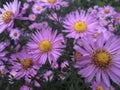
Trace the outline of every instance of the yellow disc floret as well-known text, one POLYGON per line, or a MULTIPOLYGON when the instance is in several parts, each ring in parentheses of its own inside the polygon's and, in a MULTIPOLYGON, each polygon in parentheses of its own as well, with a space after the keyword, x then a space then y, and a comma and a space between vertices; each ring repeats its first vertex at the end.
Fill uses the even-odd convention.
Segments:
POLYGON ((86 23, 83 21, 78 21, 74 23, 74 30, 78 33, 82 33, 86 31, 87 27, 86 23))
POLYGON ((33 63, 31 59, 25 58, 27 59, 24 59, 21 63, 23 67, 23 69, 27 69, 33 66, 33 63))
POLYGON ((110 12, 110 10, 109 9, 105 9, 104 13, 105 12, 107 14, 111 13, 110 12))
POLYGON ((49 3, 54 3, 58 0, 48 0, 49 3))
POLYGON ((40 42, 39 46, 39 50, 40 50, 45 53, 50 51, 52 47, 52 43, 48 40, 42 40, 44 41, 40 42))
POLYGON ((7 11, 3 13, 2 16, 3 21, 7 24, 11 21, 13 16, 14 16, 13 12, 9 11, 7 11))
POLYGON ((98 67, 102 69, 104 69, 108 67, 111 63, 112 59, 112 55, 108 52, 104 50, 100 49, 101 50, 96 50, 93 54, 92 59, 94 64, 98 67))
POLYGON ((36 7, 36 10, 39 11, 41 10, 41 7, 36 7))
POLYGON ((98 90, 104 90, 102 86, 99 86, 95 89, 98 90))

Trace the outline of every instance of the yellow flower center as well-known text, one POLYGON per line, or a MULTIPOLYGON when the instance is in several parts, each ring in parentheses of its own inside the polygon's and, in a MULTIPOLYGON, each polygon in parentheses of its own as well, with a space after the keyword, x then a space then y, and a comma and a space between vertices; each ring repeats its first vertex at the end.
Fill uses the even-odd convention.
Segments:
POLYGON ((14 15, 13 12, 9 11, 7 11, 3 13, 2 16, 3 21, 7 24, 9 23, 14 15))
POLYGON ((36 7, 36 10, 39 11, 42 9, 40 7, 36 7))
POLYGON ((102 49, 100 49, 96 50, 94 53, 93 51, 92 59, 94 64, 98 67, 102 69, 104 69, 108 67, 111 63, 112 59, 112 55, 106 51, 102 49))
POLYGON ((25 58, 27 59, 24 59, 21 63, 23 67, 23 69, 27 69, 32 67, 33 65, 33 63, 31 59, 25 58))
POLYGON ((110 56, 108 56, 110 55, 105 52, 101 52, 97 54, 98 61, 104 63, 108 62, 110 56))
POLYGON ((56 3, 57 0, 48 0, 49 3, 56 3))
POLYGON ((107 14, 111 13, 110 12, 110 10, 109 9, 105 9, 104 13, 105 12, 107 14))
POLYGON ((30 17, 33 19, 35 19, 35 16, 33 15, 30 17))
POLYGON ((16 31, 13 35, 16 37, 17 35, 16 31))
POLYGON ((118 21, 120 20, 120 17, 116 17, 115 20, 118 21))
POLYGON ((95 89, 98 90, 104 90, 102 86, 99 86, 95 89))
POLYGON ((87 27, 86 23, 83 21, 79 21, 75 22, 74 26, 74 30, 78 33, 82 33, 86 31, 87 27))
POLYGON ((39 50, 40 50, 45 53, 51 50, 52 46, 52 43, 48 40, 42 40, 44 41, 40 42, 39 46, 39 50))

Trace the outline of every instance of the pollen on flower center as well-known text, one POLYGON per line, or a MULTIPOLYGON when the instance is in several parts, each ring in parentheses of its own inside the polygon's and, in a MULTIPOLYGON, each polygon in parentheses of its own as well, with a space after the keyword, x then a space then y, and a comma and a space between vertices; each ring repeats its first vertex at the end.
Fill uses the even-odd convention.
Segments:
POLYGON ((74 23, 74 30, 79 33, 82 33, 86 31, 87 27, 86 23, 83 21, 78 21, 74 23))
POLYGON ((5 23, 9 23, 14 15, 13 12, 9 11, 7 11, 3 13, 2 18, 5 23))
POLYGON ((37 7, 36 10, 39 11, 42 9, 39 7, 37 7))
POLYGON ((98 90, 104 90, 102 86, 99 86, 95 89, 98 90))
POLYGON ((24 69, 27 69, 33 66, 33 63, 31 59, 25 58, 27 59, 24 59, 21 63, 24 69))
POLYGON ((17 35, 16 31, 13 35, 16 37, 17 35))
POLYGON ((48 0, 49 3, 54 3, 58 0, 48 0))
POLYGON ((35 19, 35 16, 33 15, 30 17, 33 19, 35 19))
POLYGON ((110 12, 109 8, 108 10, 107 8, 104 12, 107 14, 111 13, 110 12))
POLYGON ((102 49, 100 49, 96 50, 94 53, 93 51, 92 59, 94 64, 98 67, 102 69, 107 68, 111 63, 112 59, 112 55, 106 51, 102 49))
POLYGON ((48 40, 42 40, 44 41, 40 42, 39 46, 39 50, 40 50, 45 53, 46 52, 50 51, 52 47, 52 43, 48 40))
POLYGON ((115 20, 118 21, 120 20, 120 17, 116 17, 115 20))

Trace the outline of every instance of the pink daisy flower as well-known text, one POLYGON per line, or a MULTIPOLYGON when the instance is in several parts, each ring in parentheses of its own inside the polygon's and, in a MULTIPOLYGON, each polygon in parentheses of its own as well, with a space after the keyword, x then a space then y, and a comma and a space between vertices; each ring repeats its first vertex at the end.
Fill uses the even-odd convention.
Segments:
POLYGON ((29 16, 29 20, 34 21, 36 20, 36 15, 34 14, 30 14, 29 16))
POLYGON ((42 4, 36 3, 35 3, 32 8, 33 13, 36 14, 41 14, 45 9, 42 4))
POLYGON ((68 14, 63 22, 63 25, 65 29, 65 30, 63 31, 68 33, 67 37, 69 38, 73 38, 78 39, 79 37, 83 37, 89 34, 89 35, 93 33, 98 25, 97 26, 97 22, 96 19, 91 16, 92 15, 88 13, 84 13, 86 12, 81 10, 79 14, 79 11, 71 12, 73 13, 68 14))
POLYGON ((23 49, 24 50, 20 52, 12 55, 11 57, 11 61, 9 62, 11 62, 13 66, 11 68, 11 72, 14 72, 12 75, 18 80, 22 78, 23 77, 25 77, 26 82, 28 80, 29 82, 29 78, 35 76, 37 73, 38 68, 39 70, 39 65, 35 62, 34 62, 33 58, 30 58, 32 57, 28 54, 27 50, 23 49))
POLYGON ((79 68, 79 70, 78 74, 85 78, 85 79, 87 82, 91 82, 93 79, 94 77, 97 82, 101 82, 101 81, 106 84, 106 86, 110 87, 110 80, 111 80, 117 84, 120 85, 120 73, 119 75, 120 69, 119 70, 120 66, 120 55, 118 54, 120 51, 120 39, 118 37, 114 36, 115 35, 110 36, 108 40, 105 39, 102 33, 96 38, 96 41, 93 41, 91 37, 81 39, 83 40, 83 45, 84 43, 83 47, 80 47, 76 45, 74 46, 75 50, 78 50, 76 51, 82 53, 82 56, 78 58, 77 57, 77 61, 75 65, 76 68, 79 68))
POLYGON ((102 14, 106 15, 105 16, 105 17, 112 16, 116 13, 113 7, 111 6, 103 6, 105 7, 101 9, 99 13, 102 14))
POLYGON ((116 24, 120 24, 120 13, 116 13, 114 16, 114 19, 116 24))
POLYGON ((43 29, 39 32, 35 33, 37 34, 32 35, 32 40, 28 43, 29 53, 29 55, 30 53, 32 57, 35 58, 36 61, 41 64, 45 64, 45 63, 47 59, 47 57, 50 63, 52 62, 56 62, 59 57, 61 54, 61 52, 64 50, 61 48, 64 48, 64 45, 62 44, 64 41, 63 35, 62 34, 58 34, 57 36, 57 30, 53 32, 52 32, 51 28, 46 28, 48 29, 43 29))
POLYGON ((0 8, 0 33, 1 33, 6 29, 9 27, 12 27, 14 24, 14 19, 19 15, 19 11, 21 2, 18 2, 18 0, 14 0, 14 1, 10 3, 6 3, 6 5, 3 5, 3 8, 0 8))
POLYGON ((49 8, 54 8, 58 10, 60 9, 60 6, 67 7, 68 6, 68 2, 61 0, 41 0, 41 2, 45 4, 43 5, 49 8))
POLYGON ((15 40, 19 40, 20 34, 21 34, 19 30, 16 28, 17 29, 13 29, 10 31, 10 35, 9 35, 11 39, 15 40))

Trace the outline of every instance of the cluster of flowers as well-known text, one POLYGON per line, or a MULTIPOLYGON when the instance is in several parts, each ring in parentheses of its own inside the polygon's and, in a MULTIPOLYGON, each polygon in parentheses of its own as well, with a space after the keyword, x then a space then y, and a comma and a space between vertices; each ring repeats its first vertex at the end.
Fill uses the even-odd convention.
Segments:
MULTIPOLYGON (((111 85, 111 81, 120 86, 120 38, 113 33, 117 30, 117 25, 120 24, 120 13, 116 12, 112 6, 103 6, 105 7, 94 6, 93 8, 89 8, 87 11, 80 9, 71 12, 64 17, 60 16, 55 12, 60 12, 61 8, 65 8, 69 6, 70 1, 60 0, 28 0, 21 5, 21 1, 15 0, 13 2, 7 3, 3 5, 3 8, 0 8, 0 36, 6 36, 1 38, 0 43, 0 73, 2 78, 8 74, 9 79, 9 83, 14 83, 14 79, 19 80, 24 79, 24 85, 19 90, 27 90, 31 89, 32 90, 32 86, 41 87, 40 81, 46 82, 54 79, 54 70, 61 70, 61 74, 59 74, 59 78, 63 80, 65 79, 65 68, 70 69, 68 60, 63 60, 59 65, 59 58, 62 56, 67 44, 67 38, 74 39, 73 45, 74 43, 73 49, 75 50, 71 56, 71 62, 75 63, 74 67, 79 69, 78 73, 81 77, 85 78, 85 82, 90 82, 92 90, 114 90, 113 86, 111 85), (30 25, 26 26, 22 25, 19 28, 16 23, 22 22, 20 21, 29 21, 30 25), (54 23, 53 27, 50 27, 49 22, 43 21, 45 16, 54 23), (47 70, 43 72, 39 72, 43 68, 46 63, 50 64, 46 66, 47 70), (58 29, 54 29, 55 25, 56 25, 60 24, 62 28, 58 29), (26 38, 23 45, 21 40, 22 38, 26 38), (30 31, 25 31, 26 27, 30 31), (39 22, 35 21, 39 20, 39 22)), ((72 3, 75 0, 71 0, 72 3)))

